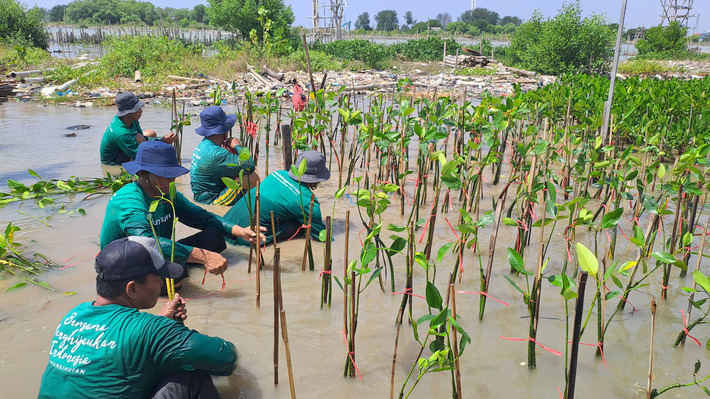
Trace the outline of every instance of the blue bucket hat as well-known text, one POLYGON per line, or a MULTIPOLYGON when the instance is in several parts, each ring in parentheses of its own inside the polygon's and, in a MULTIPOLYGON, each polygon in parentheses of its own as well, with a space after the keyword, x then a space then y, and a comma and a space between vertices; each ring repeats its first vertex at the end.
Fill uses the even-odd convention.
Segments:
POLYGON ((300 179, 291 171, 289 171, 289 176, 295 180, 298 180, 303 183, 318 183, 326 181, 330 178, 330 172, 326 165, 326 158, 320 151, 306 151, 299 154, 294 165, 297 169, 303 161, 306 160, 306 170, 300 179))
POLYGON ((202 136, 206 137, 219 134, 223 134, 233 127, 236 122, 236 115, 233 114, 227 115, 221 107, 217 106, 210 106, 200 113, 201 126, 195 129, 196 133, 202 136))
POLYGON ((143 101, 139 100, 135 94, 131 92, 122 92, 117 95, 115 101, 118 109, 117 116, 121 117, 131 113, 134 113, 140 110, 145 104, 143 101))
POLYGON ((189 172, 189 170, 179 165, 177 158, 175 147, 161 141, 147 141, 139 144, 135 160, 121 164, 125 170, 131 174, 136 174, 142 170, 164 178, 175 178, 189 172))

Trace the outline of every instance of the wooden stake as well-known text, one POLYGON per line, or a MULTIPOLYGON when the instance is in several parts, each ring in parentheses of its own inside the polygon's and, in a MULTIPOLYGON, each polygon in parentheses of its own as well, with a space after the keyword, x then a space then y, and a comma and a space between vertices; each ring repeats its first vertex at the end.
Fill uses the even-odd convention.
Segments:
MULTIPOLYGON (((274 376, 274 384, 278 386, 278 374, 279 352, 279 335, 280 309, 279 291, 280 283, 280 248, 275 248, 273 268, 273 284, 274 306, 274 344, 273 348, 274 376)), ((273 219, 273 211, 272 213, 272 221, 273 219)))
POLYGON ((650 344, 649 365, 649 369, 646 398, 649 399, 651 398, 651 392, 653 373, 654 342, 655 336, 655 318, 657 305, 656 304, 656 298, 652 297, 650 304, 651 312, 651 337, 650 344))
POLYGON ((311 86, 311 90, 310 91, 314 92, 317 90, 315 85, 314 82, 309 54, 308 46, 307 43, 305 33, 302 36, 304 46, 304 50, 307 63, 308 72, 311 86))
MULTIPOLYGON (((348 258, 349 238, 349 234, 350 226, 349 224, 350 210, 347 210, 345 220, 345 229, 344 262, 344 270, 343 279, 347 278, 348 264, 349 260, 348 258)), ((348 299, 348 294, 346 289, 343 290, 344 296, 344 330, 347 335, 348 328, 347 324, 348 316, 348 304, 347 297, 348 299)))
POLYGON ((581 326, 584 315, 584 295, 588 274, 586 271, 579 274, 578 293, 576 301, 574 325, 573 330, 572 345, 570 355, 570 362, 568 380, 565 398, 570 399, 574 398, 574 394, 576 381, 576 376, 578 352, 579 347, 581 326))
POLYGON ((314 193, 311 196, 310 204, 309 208, 308 221, 307 225, 305 229, 305 243, 304 252, 302 260, 302 271, 305 272, 306 264, 307 259, 310 245, 310 233, 311 227, 313 208, 315 197, 314 193))
POLYGON ((293 162, 292 147, 292 132, 291 125, 285 124, 281 126, 281 130, 283 142, 283 154, 284 170, 290 170, 291 166, 293 162))
MULTIPOLYGON (((459 360, 459 347, 458 343, 457 330, 452 327, 453 355, 455 359, 455 369, 456 387, 457 393, 456 397, 460 399, 462 395, 460 367, 459 360)), ((456 309, 455 292, 455 288, 452 282, 449 286, 449 292, 451 303, 452 318, 456 321, 456 309)))
MULTIPOLYGON (((260 250, 261 248, 261 240, 259 239, 260 225, 260 204, 259 183, 256 187, 255 204, 255 215, 254 230, 256 233, 256 241, 253 245, 256 251, 257 264, 256 271, 256 305, 258 309, 260 306, 260 292, 261 284, 260 280, 261 262, 262 259, 260 250)), ((249 196, 249 193, 245 194, 249 196)))
POLYGON ((321 308, 324 305, 331 305, 331 291, 330 287, 332 267, 331 252, 331 216, 326 216, 326 231, 325 254, 324 265, 322 279, 321 308))
POLYGON ((285 310, 281 309, 280 314, 282 334, 285 350, 287 363, 287 367, 289 379, 289 385, 292 399, 296 398, 292 367, 289 342, 288 338, 286 318, 285 310))

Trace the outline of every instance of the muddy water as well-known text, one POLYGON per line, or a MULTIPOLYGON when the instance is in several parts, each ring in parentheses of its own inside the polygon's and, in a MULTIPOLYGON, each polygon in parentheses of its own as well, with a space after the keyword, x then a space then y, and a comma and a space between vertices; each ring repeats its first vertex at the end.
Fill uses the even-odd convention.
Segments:
MULTIPOLYGON (((47 362, 51 336, 59 320, 72 306, 95 298, 92 258, 96 253, 107 196, 82 202, 87 216, 38 209, 31 203, 16 204, 0 209, 0 227, 11 221, 23 229, 16 234, 28 253, 40 252, 69 267, 41 275, 57 290, 53 293, 33 286, 0 294, 0 384, 3 398, 26 398, 36 396, 40 379, 47 362), (43 225, 29 215, 49 223, 43 225)), ((300 398, 377 398, 388 397, 396 327, 394 323, 401 297, 372 285, 363 292, 357 336, 357 365, 363 380, 341 377, 347 351, 343 339, 343 294, 336 286, 331 309, 319 307, 320 285, 319 272, 300 272, 304 240, 282 243, 283 291, 296 389, 300 398)), ((557 398, 564 385, 564 358, 538 348, 538 369, 532 372, 522 364, 527 360, 527 343, 500 338, 527 338, 528 324, 527 311, 519 294, 504 280, 509 268, 505 251, 515 241, 514 229, 504 227, 500 231, 490 295, 510 306, 489 299, 484 320, 478 321, 478 295, 459 293, 456 299, 461 323, 472 339, 461 360, 463 395, 469 398, 557 398)), ((261 308, 255 306, 255 273, 247 273, 247 248, 230 246, 225 254, 231 264, 225 275, 226 289, 220 278, 208 275, 202 285, 202 273, 195 268, 181 294, 189 299, 187 325, 209 335, 217 335, 233 341, 240 350, 240 367, 234 375, 215 379, 226 398, 290 397, 283 348, 280 355, 279 386, 273 386, 273 333, 272 246, 265 250, 267 265, 261 275, 261 308)), ((118 170, 99 165, 98 148, 103 131, 113 116, 113 110, 32 105, 11 103, 0 106, 0 186, 4 191, 7 179, 34 181, 26 172, 29 167, 45 178, 90 177, 118 170), (74 131, 77 137, 64 137, 66 126, 86 124, 91 128, 74 131)), ((607 335, 604 360, 595 357, 593 346, 581 347, 577 383, 577 398, 645 398, 650 339, 650 297, 661 292, 657 279, 650 286, 630 296, 636 311, 629 309, 611 325, 607 335)), ((680 309, 687 307, 687 295, 680 288, 692 284, 690 278, 680 281, 674 272, 668 301, 660 301, 656 321, 654 388, 691 380, 695 359, 703 361, 702 376, 710 374, 710 361, 706 350, 689 341, 683 350, 671 346, 681 326, 680 309)), ((539 343, 564 353, 564 304, 556 287, 543 283, 539 343)), ((359 254, 361 225, 354 205, 348 198, 337 201, 335 213, 334 271, 341 277, 343 265, 345 210, 351 209, 350 258, 359 254)), ((419 351, 409 326, 405 323, 401 330, 395 381, 396 395, 419 351)), ((452 387, 447 373, 426 374, 411 396, 416 398, 449 397, 452 387)), ((478 257, 467 251, 464 262, 465 272, 458 291, 479 292, 478 257)), ((164 134, 169 125, 169 112, 156 107, 146 107, 140 124, 164 134)), ((547 274, 559 273, 565 254, 561 230, 553 235, 547 274)), ((332 179, 317 190, 324 214, 331 213, 338 180, 335 165, 332 179)), ((456 239, 440 215, 433 249, 456 239)), ((189 154, 199 140, 192 127, 187 128, 183 162, 189 165, 189 154)), ((395 279, 398 293, 404 289, 404 267, 402 255, 395 258, 395 279)), ((437 282, 440 288, 455 264, 447 257, 439 266, 437 282)), ((670 391, 665 397, 703 397, 698 387, 670 391)), ((414 292, 423 295, 426 274, 415 265, 414 292)), ((395 200, 384 220, 404 225, 399 215, 399 202, 395 200)), ((581 342, 596 343, 596 312, 581 342)), ((414 297, 414 318, 426 314, 425 300, 414 297)), ((623 262, 636 256, 631 249, 621 246, 616 257, 623 262)), ((537 256, 534 244, 526 252, 526 263, 533 265, 537 256)), ((188 176, 178 180, 180 190, 190 197, 188 176)), ((0 293, 18 281, 12 278, 0 279, 0 293)), ((701 326, 692 332, 705 344, 707 329, 701 326)), ((321 244, 315 244, 316 270, 322 262, 321 244)), ((482 246, 487 249, 490 227, 481 233, 482 246)), ((270 164, 272 168, 282 160, 273 152, 270 164)), ((455 224, 457 211, 442 215, 455 224)), ((190 234, 189 228, 178 228, 178 237, 190 234)), ((486 185, 483 192, 495 193, 499 188, 486 185)), ((589 242, 581 231, 577 239, 589 242)), ((260 175, 264 175, 264 162, 260 162, 260 175)), ((225 209, 212 208, 212 212, 225 213, 225 209)), ((591 301, 589 285, 586 305, 591 301)))

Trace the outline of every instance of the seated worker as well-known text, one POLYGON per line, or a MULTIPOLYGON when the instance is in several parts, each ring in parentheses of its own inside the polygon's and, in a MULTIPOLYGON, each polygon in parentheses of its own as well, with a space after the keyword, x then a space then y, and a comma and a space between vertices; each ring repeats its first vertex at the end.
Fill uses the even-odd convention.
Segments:
POLYGON ((144 237, 127 237, 115 241, 106 246, 95 259, 97 297, 95 301, 83 303, 70 310, 59 324, 52 339, 48 365, 42 377, 39 395, 39 399, 62 398, 106 398, 119 399, 150 398, 220 398, 210 375, 229 376, 235 370, 238 356, 234 344, 220 338, 206 336, 186 327, 182 322, 187 318, 185 300, 176 293, 173 300, 166 303, 158 315, 138 311, 153 308, 156 304, 165 278, 176 278, 183 274, 183 266, 163 260, 154 239, 144 237))
MULTIPOLYGON (((121 92, 116 97, 116 103, 118 112, 105 132, 100 145, 100 156, 102 164, 113 165, 118 165, 135 159, 138 146, 140 143, 148 140, 158 140, 155 131, 151 130, 147 130, 143 131, 138 121, 142 114, 142 107, 146 104, 139 100, 137 96, 131 92, 121 92)), ((166 143, 171 144, 175 141, 177 137, 175 133, 171 132, 160 139, 166 143)))
POLYGON ((196 129, 196 133, 204 137, 195 149, 192 156, 191 177, 191 187, 195 201, 205 204, 232 206, 250 187, 256 187, 260 179, 255 172, 255 164, 252 157, 244 158, 240 157, 242 150, 239 140, 235 138, 225 140, 226 134, 234 125, 236 121, 236 115, 226 115, 222 108, 218 106, 211 106, 200 112, 201 126, 196 129), (244 190, 236 190, 228 188, 222 180, 223 176, 237 181, 244 190), (244 171, 240 180, 240 171, 244 171))
MULTIPOLYGON (((317 151, 307 151, 299 154, 294 165, 297 169, 303 160, 308 164, 305 173, 299 178, 290 171, 277 171, 266 177, 260 185, 260 225, 266 228, 266 243, 271 242, 275 235, 280 241, 290 239, 303 226, 308 224, 308 216, 312 192, 317 186, 319 182, 327 181, 331 175, 326 165, 325 155, 317 151), (270 211, 274 213, 276 233, 272 231, 270 211)), ((250 227, 250 208, 253 214, 256 191, 256 187, 250 191, 249 195, 242 198, 227 212, 223 218, 243 227, 250 227)), ((325 229, 321 214, 319 202, 316 197, 314 201, 310 233, 313 238, 318 239, 320 232, 325 229)), ((237 240, 227 237, 230 242, 245 245, 249 243, 242 240, 237 240)))
POLYGON ((169 185, 179 176, 186 174, 188 170, 178 164, 174 147, 159 141, 150 141, 140 144, 135 161, 124 163, 123 166, 127 172, 138 175, 138 181, 128 184, 117 191, 108 203, 100 237, 100 247, 104 248, 116 239, 131 236, 141 236, 153 238, 153 227, 158 236, 164 256, 169 259, 172 248, 172 238, 173 221, 175 217, 183 224, 203 231, 175 242, 174 261, 183 265, 190 263, 203 265, 208 272, 219 275, 227 269, 227 260, 218 253, 226 248, 224 236, 236 236, 247 241, 257 240, 257 235, 252 230, 238 226, 193 204, 178 192, 173 200, 173 206, 166 200, 161 200, 151 215, 152 227, 148 219, 151 203, 162 196, 169 197, 169 185))

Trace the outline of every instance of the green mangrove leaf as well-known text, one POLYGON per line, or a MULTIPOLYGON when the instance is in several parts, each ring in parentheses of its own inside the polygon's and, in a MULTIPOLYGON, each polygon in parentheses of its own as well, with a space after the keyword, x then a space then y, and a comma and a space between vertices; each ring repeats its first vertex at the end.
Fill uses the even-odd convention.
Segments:
POLYGON ((606 229, 611 228, 617 225, 623 213, 623 208, 621 207, 604 215, 601 222, 601 227, 606 229))
MULTIPOLYGON (((444 324, 449 316, 450 315, 450 311, 448 307, 447 307, 442 310, 440 314, 435 317, 430 323, 430 329, 435 329, 444 324)), ((438 298, 441 298, 440 294, 438 298)), ((440 307, 436 309, 441 309, 441 307, 440 307)), ((438 295, 438 290, 436 292, 438 295)))
POLYGON ((389 184, 385 184, 381 187, 382 191, 386 192, 387 193, 395 192, 399 190, 399 186, 395 185, 397 184, 387 183, 389 184))
POLYGON ((595 162, 593 166, 594 169, 602 169, 608 166, 613 162, 608 160, 606 161, 595 162))
POLYGON ((621 295, 621 292, 617 291, 611 291, 607 293, 605 297, 605 301, 606 299, 607 301, 613 298, 621 295))
POLYGON ((169 183, 169 197, 171 201, 174 201, 175 198, 177 193, 176 188, 175 182, 174 181, 169 183))
POLYGON ((228 188, 232 190, 238 190, 240 189, 238 184, 237 183, 234 179, 227 177, 222 177, 222 181, 225 185, 228 188))
MULTIPOLYGON (((637 265, 637 262, 635 261, 628 261, 623 264, 622 265, 619 269, 620 272, 623 271, 627 270, 637 265)), ((610 269, 608 270, 612 270, 614 269, 610 269)))
POLYGON ((370 277, 365 285, 361 290, 361 292, 366 288, 374 281, 378 278, 383 268, 384 267, 378 267, 378 268, 374 270, 370 276, 370 277))
POLYGON ((390 223, 387 228, 387 230, 397 232, 401 232, 405 230, 406 230, 406 226, 400 226, 390 223))
POLYGON ((322 242, 326 242, 326 230, 321 230, 319 233, 319 241, 322 242))
POLYGON ((686 232, 683 237, 683 245, 685 246, 689 246, 692 242, 693 238, 693 234, 690 232, 686 232))
POLYGON ((514 249, 509 247, 507 250, 507 255, 509 263, 513 269, 514 269, 519 273, 525 274, 526 272, 524 265, 524 261, 521 255, 514 249))
POLYGON ((149 208, 149 213, 153 213, 156 211, 158 204, 159 206, 160 200, 158 199, 153 201, 152 201, 149 208))
POLYGON ((519 285, 507 276, 504 276, 505 279, 517 290, 524 295, 525 295, 525 293, 519 285))
POLYGON ((429 263, 426 258, 425 254, 424 254, 420 252, 416 252, 414 256, 414 261, 426 270, 428 270, 430 266, 429 263))
POLYGON ((595 255, 585 246, 581 243, 577 241, 576 247, 576 251, 579 264, 583 271, 585 271, 591 274, 596 277, 599 268, 598 261, 595 255))
POLYGON ((8 287, 5 291, 5 292, 9 292, 23 287, 27 285, 27 283, 25 282, 21 282, 8 287))
POLYGON ((697 270, 693 272, 693 278, 696 283, 707 293, 710 295, 710 281, 707 276, 706 276, 701 272, 697 270))
POLYGON ((431 281, 427 281, 426 289, 426 293, 425 295, 428 306, 436 309, 441 310, 443 301, 441 295, 435 285, 431 281))
POLYGON ((391 238, 394 237, 394 240, 391 245, 389 249, 389 252, 391 256, 401 252, 405 247, 407 242, 403 237, 392 235, 391 238))
POLYGON ((347 187, 343 187, 336 191, 335 195, 335 199, 341 198, 344 194, 347 187))
POLYGON ((437 263, 440 263, 447 252, 452 248, 455 243, 447 243, 440 247, 437 254, 437 263))
POLYGON ((656 251, 651 254, 652 257, 656 259, 660 262, 662 263, 671 264, 675 263, 676 260, 672 254, 662 251, 656 251))
POLYGON ((502 221, 504 225, 511 226, 517 226, 517 225, 516 221, 511 218, 507 217, 504 217, 502 221))
POLYGON ((418 320, 417 318, 416 324, 421 324, 427 321, 431 321, 432 320, 437 316, 433 314, 428 314, 423 316, 421 316, 418 320))

